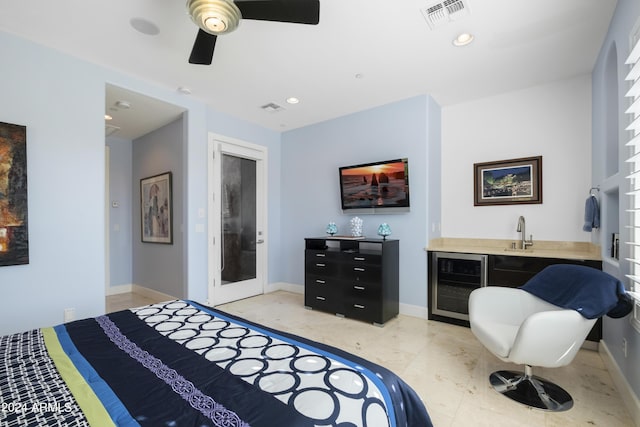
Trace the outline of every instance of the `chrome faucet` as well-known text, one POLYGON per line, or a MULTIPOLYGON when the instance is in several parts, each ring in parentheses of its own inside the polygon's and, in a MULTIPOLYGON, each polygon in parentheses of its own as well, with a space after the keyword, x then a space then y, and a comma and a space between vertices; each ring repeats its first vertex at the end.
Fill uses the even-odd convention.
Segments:
POLYGON ((525 251, 527 247, 533 245, 533 244, 532 234, 527 242, 526 238, 525 225, 525 219, 523 216, 519 216, 517 227, 517 232, 521 233, 521 249, 525 251))

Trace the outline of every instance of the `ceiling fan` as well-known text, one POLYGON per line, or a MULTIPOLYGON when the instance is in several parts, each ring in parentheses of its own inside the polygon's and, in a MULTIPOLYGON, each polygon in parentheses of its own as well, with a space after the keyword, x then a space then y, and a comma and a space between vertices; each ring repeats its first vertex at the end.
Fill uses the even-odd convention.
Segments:
POLYGON ((319 0, 187 0, 187 8, 192 19, 199 28, 189 60, 191 64, 207 65, 211 64, 217 36, 234 31, 238 26, 241 19, 247 19, 317 25, 319 21, 319 0))

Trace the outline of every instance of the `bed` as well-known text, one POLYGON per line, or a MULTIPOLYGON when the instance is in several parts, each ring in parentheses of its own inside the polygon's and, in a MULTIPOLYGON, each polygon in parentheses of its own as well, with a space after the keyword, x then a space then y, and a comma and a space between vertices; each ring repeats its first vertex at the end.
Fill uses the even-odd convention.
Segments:
POLYGON ((360 426, 427 427, 432 425, 423 403, 413 389, 389 370, 341 350, 269 328, 188 300, 176 300, 117 312, 93 318, 1 337, 0 348, 4 362, 0 367, 0 426, 48 425, 61 426, 138 426, 295 427, 318 426, 353 427, 360 426))

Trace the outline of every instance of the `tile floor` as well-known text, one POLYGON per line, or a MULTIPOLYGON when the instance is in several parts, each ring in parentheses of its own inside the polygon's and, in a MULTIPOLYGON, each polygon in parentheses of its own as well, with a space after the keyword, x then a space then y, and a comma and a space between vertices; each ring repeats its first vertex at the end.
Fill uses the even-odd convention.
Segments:
MULTIPOLYGON (((489 373, 499 369, 519 370, 520 366, 504 363, 489 353, 480 345, 467 328, 401 315, 381 327, 303 308, 303 295, 281 291, 222 305, 216 308, 259 323, 341 348, 391 369, 415 389, 424 401, 436 427, 498 426, 543 426, 547 427, 566 426, 634 426, 598 352, 582 349, 569 367, 553 369, 534 369, 534 374, 544 377, 559 384, 574 397, 574 407, 567 412, 549 413, 529 408, 511 401, 493 390, 488 382, 489 373)), ((132 293, 107 297, 108 312, 155 302, 132 293)))
POLYGON ((121 294, 111 295, 106 297, 106 312, 109 313, 129 308, 137 307, 145 305, 156 303, 162 301, 157 301, 147 297, 134 293, 123 293, 121 294))

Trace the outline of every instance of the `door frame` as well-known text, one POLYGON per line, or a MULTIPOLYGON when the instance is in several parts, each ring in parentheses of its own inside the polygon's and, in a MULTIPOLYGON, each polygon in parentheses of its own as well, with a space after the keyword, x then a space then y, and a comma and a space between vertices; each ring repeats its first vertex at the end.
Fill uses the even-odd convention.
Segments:
POLYGON ((268 255, 267 178, 268 164, 267 147, 241 140, 214 133, 208 133, 207 157, 208 167, 207 195, 208 201, 208 246, 207 256, 208 274, 207 295, 208 305, 218 305, 232 300, 221 299, 219 290, 222 285, 220 265, 222 240, 221 229, 222 198, 220 189, 221 183, 221 166, 222 154, 233 150, 231 154, 256 161, 257 219, 256 229, 257 239, 262 239, 264 243, 256 244, 256 278, 259 283, 260 294, 264 293, 266 288, 268 275, 268 255))
POLYGON ((104 230, 105 238, 105 295, 108 296, 111 294, 111 289, 110 267, 111 263, 110 256, 110 251, 111 247, 110 240, 110 233, 111 229, 110 220, 110 202, 111 198, 110 193, 110 146, 106 144, 105 140, 105 204, 104 208, 105 218, 104 230))

